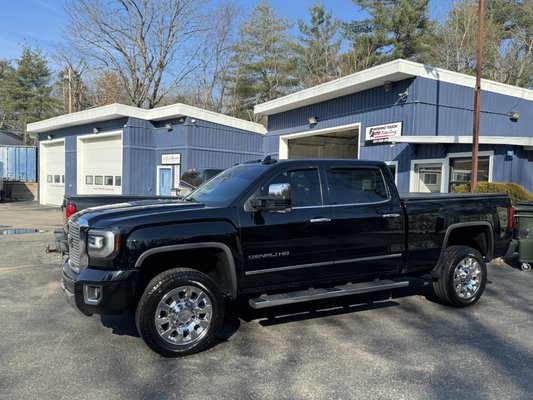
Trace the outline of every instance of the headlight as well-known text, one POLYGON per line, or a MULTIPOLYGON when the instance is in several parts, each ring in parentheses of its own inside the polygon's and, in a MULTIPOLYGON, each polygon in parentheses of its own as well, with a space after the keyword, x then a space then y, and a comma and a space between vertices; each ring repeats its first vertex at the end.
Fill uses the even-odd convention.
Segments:
POLYGON ((88 254, 90 257, 102 259, 109 259, 114 257, 118 253, 120 241, 120 236, 117 232, 102 230, 88 230, 87 246, 88 254))

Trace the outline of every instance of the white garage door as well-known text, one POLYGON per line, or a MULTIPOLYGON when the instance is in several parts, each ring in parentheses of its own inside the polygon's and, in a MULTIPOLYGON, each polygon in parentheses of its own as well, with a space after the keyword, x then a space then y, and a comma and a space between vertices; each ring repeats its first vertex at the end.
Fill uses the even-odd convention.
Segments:
POLYGON ((104 135, 92 135, 89 137, 78 139, 78 194, 122 194, 122 137, 121 133, 115 133, 104 135))
POLYGON ((40 161, 40 201, 42 204, 61 205, 65 191, 65 146, 64 141, 59 141, 48 143, 41 142, 40 150, 41 154, 40 161))

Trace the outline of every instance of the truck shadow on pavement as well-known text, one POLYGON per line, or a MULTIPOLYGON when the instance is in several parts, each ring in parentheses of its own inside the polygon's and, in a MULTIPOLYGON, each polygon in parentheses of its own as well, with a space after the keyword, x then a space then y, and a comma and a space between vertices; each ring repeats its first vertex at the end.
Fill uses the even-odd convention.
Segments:
POLYGON ((258 321, 261 326, 269 326, 291 322, 309 320, 352 313, 395 307, 400 305, 395 299, 420 295, 424 296, 432 301, 437 301, 431 287, 421 280, 413 280, 408 288, 363 294, 358 294, 330 299, 326 299, 262 309, 252 309, 248 304, 248 300, 235 301, 231 303, 226 315, 226 323, 234 323, 237 319, 246 322, 258 321))
MULTIPOLYGON (((293 322, 310 320, 353 313, 396 307, 401 305, 395 299, 414 296, 422 296, 433 302, 438 302, 433 291, 426 281, 420 280, 412 280, 407 288, 363 294, 359 294, 335 298, 294 304, 262 309, 253 309, 248 304, 248 299, 234 300, 227 303, 224 325, 221 331, 217 336, 217 344, 226 341, 238 331, 242 322, 247 323, 257 321, 263 327, 293 322)), ((100 316, 101 323, 105 327, 111 329, 113 334, 123 336, 139 337, 135 323, 134 313, 126 312, 119 315, 108 315, 100 316)))
POLYGON ((119 315, 104 315, 100 316, 101 323, 105 327, 111 329, 113 334, 121 336, 125 336, 140 337, 137 331, 134 314, 130 312, 126 312, 119 315))

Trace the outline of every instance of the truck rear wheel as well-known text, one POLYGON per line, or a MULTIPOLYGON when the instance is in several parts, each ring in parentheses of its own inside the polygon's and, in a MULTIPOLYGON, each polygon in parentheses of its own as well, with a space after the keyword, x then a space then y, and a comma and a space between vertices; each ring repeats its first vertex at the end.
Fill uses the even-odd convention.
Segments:
POLYGON ((482 256, 477 250, 466 246, 451 246, 445 249, 441 261, 440 276, 438 280, 432 284, 438 299, 445 304, 456 307, 463 307, 472 305, 477 302, 483 293, 486 285, 487 277, 487 268, 482 256))
POLYGON ((224 300, 216 285, 206 274, 190 269, 173 269, 156 276, 148 285, 136 309, 135 320, 139 334, 150 348, 164 357, 176 357, 188 355, 204 350, 211 345, 216 334, 222 326, 224 310, 224 300))

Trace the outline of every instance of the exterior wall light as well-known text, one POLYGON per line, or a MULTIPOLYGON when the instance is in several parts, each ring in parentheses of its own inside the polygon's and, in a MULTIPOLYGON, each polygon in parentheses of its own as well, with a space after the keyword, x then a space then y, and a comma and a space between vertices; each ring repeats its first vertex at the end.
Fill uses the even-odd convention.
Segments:
POLYGON ((174 127, 172 123, 166 123, 165 125, 165 129, 168 131, 172 131, 174 127))
POLYGON ((54 136, 49 134, 48 136, 47 134, 47 139, 50 140, 51 140, 55 137, 54 136))
POLYGON ((312 126, 316 125, 318 122, 318 121, 317 117, 313 116, 312 116, 308 118, 309 125, 312 126))
POLYGON ((398 94, 400 102, 401 101, 406 101, 409 95, 409 93, 407 89, 403 92, 398 94))
POLYGON ((385 81, 383 87, 385 92, 388 92, 392 90, 393 86, 393 82, 391 81, 385 81))
POLYGON ((511 121, 516 122, 519 120, 520 116, 520 112, 514 111, 512 113, 511 111, 508 115, 511 121))
POLYGON ((101 132, 101 128, 97 127, 94 127, 96 128, 92 128, 94 129, 92 130, 94 134, 97 134, 101 132))

